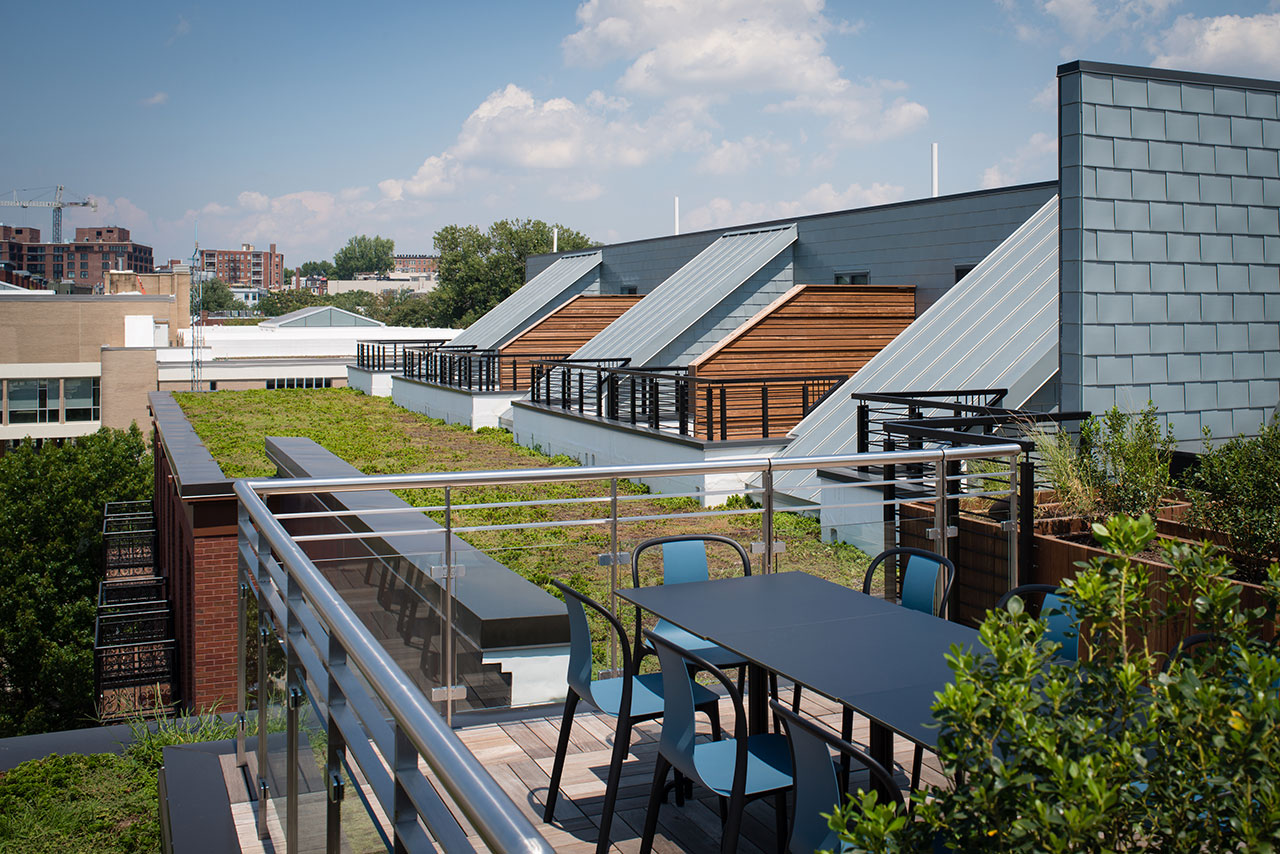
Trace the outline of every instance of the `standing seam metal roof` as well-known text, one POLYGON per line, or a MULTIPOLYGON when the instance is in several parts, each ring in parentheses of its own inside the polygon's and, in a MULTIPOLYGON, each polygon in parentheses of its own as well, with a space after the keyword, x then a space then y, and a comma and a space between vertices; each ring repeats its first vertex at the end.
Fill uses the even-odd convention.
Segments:
POLYGON ((798 229, 794 223, 778 227, 727 232, 673 274, 632 308, 590 340, 574 354, 574 358, 589 359, 630 358, 633 366, 643 366, 797 239, 798 229))
POLYGON ((542 318, 569 298, 578 294, 587 284, 574 288, 585 276, 599 266, 602 260, 602 251, 595 250, 562 256, 467 328, 451 342, 452 346, 472 346, 478 349, 495 349, 542 318))
MULTIPOLYGON (((1054 196, 978 265, 790 432, 793 439, 779 457, 850 453, 856 446, 856 402, 849 397, 856 392, 876 393, 975 388, 1008 388, 1005 406, 1018 407, 1058 371, 1059 312, 1058 307, 1058 196, 1054 196)), ((812 473, 781 472, 777 485, 798 497, 815 498, 801 488, 814 486, 812 473)))

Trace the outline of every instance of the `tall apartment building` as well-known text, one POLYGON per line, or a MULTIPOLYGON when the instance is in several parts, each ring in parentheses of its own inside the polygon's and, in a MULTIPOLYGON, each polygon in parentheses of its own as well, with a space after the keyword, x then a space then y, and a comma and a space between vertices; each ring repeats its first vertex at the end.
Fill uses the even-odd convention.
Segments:
POLYGON ((202 249, 199 253, 198 270, 205 274, 212 274, 231 285, 258 287, 274 290, 281 288, 285 284, 284 255, 276 251, 276 244, 272 243, 267 251, 256 250, 252 244, 243 244, 239 250, 202 249))
POLYGON ((394 272, 425 274, 431 275, 438 273, 438 264, 439 258, 435 256, 410 254, 395 254, 394 259, 394 272))
POLYGON ((61 244, 41 242, 39 228, 0 226, 0 262, 53 283, 72 282, 75 291, 86 293, 100 290, 108 270, 130 270, 136 273, 154 273, 153 251, 151 247, 133 241, 129 230, 118 226, 76 228, 74 240, 61 244))

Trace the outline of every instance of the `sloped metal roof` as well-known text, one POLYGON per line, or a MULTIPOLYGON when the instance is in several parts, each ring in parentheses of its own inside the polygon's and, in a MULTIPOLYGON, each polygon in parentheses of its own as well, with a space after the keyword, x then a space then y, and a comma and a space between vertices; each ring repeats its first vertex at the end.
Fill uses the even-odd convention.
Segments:
POLYGON ((575 352, 574 358, 590 359, 630 358, 633 366, 643 366, 797 239, 798 230, 794 223, 782 226, 726 233, 678 270, 637 304, 575 352))
POLYGON ((499 347, 544 317, 560 305, 581 292, 590 283, 584 278, 601 264, 602 251, 594 250, 562 256, 459 334, 450 344, 456 346, 471 346, 477 349, 493 349, 499 347))
MULTIPOLYGON (((853 392, 878 393, 957 389, 1008 388, 1003 406, 1020 407, 1057 372, 1059 335, 1058 268, 1058 196, 1054 196, 959 282, 791 431, 792 440, 778 456, 783 457, 853 453, 856 448, 856 402, 849 397, 853 392)), ((813 475, 802 472, 780 472, 776 485, 797 497, 812 498, 813 475)))
POLYGON ((384 326, 383 323, 353 312, 333 306, 313 306, 298 310, 263 321, 260 325, 264 327, 322 327, 345 326, 384 326))

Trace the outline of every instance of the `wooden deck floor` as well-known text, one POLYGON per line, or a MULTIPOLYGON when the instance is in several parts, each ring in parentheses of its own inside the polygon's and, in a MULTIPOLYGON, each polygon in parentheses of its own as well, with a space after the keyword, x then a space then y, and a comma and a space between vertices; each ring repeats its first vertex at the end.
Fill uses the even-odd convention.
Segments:
MULTIPOLYGON (((558 853, 587 854, 595 849, 614 734, 614 718, 594 713, 581 713, 575 718, 554 824, 541 823, 560 722, 559 716, 463 727, 457 731, 459 736, 558 853)), ((630 753, 624 768, 611 835, 613 853, 635 854, 639 849, 661 722, 639 724, 633 732, 630 753)), ((699 790, 680 808, 672 799, 661 808, 655 852, 719 852, 720 826, 717 799, 705 790, 699 790)), ((254 804, 244 783, 244 772, 225 761, 226 778, 243 852, 251 854, 285 849, 256 839, 254 804)), ((739 850, 745 854, 776 851, 772 800, 749 803, 739 850)), ((302 805, 310 814, 300 824, 307 838, 299 850, 323 850, 323 800, 322 796, 302 805)), ((840 707, 805 691, 804 711, 839 731, 840 707)), ((895 739, 898 784, 906 789, 913 752, 911 743, 895 739)), ((381 850, 372 831, 350 835, 343 849, 355 852, 381 850)), ((922 783, 928 787, 945 783, 930 755, 926 754, 922 783)), ((867 744, 868 723, 855 717, 854 741, 867 744)), ((268 809, 268 819, 274 840, 282 840, 280 820, 268 809)), ((455 808, 454 813, 479 850, 487 850, 455 808)), ((727 722, 732 711, 727 702, 722 703, 721 720, 727 722)), ((702 718, 701 731, 710 731, 702 718)), ((351 813, 344 809, 344 824, 351 813)), ((349 796, 347 804, 359 803, 349 796)))

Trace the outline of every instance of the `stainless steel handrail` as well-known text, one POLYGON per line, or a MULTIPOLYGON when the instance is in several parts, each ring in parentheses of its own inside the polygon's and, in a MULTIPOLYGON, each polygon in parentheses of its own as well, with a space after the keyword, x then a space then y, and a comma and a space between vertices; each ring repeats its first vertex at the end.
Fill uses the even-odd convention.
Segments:
POLYGON ((247 488, 262 496, 352 491, 479 486, 519 483, 539 483, 655 477, 756 471, 760 472, 860 466, 905 465, 1012 455, 1022 452, 1020 446, 1010 443, 969 448, 954 448, 803 457, 780 459, 768 457, 744 457, 699 462, 545 468, 470 472, 347 476, 322 478, 256 479, 246 481, 247 488))
POLYGON ((345 650, 348 662, 356 665, 379 700, 484 841, 496 851, 552 854, 553 849, 533 826, 406 675, 273 516, 251 481, 239 480, 233 486, 244 510, 279 560, 280 564, 327 630, 345 650))

